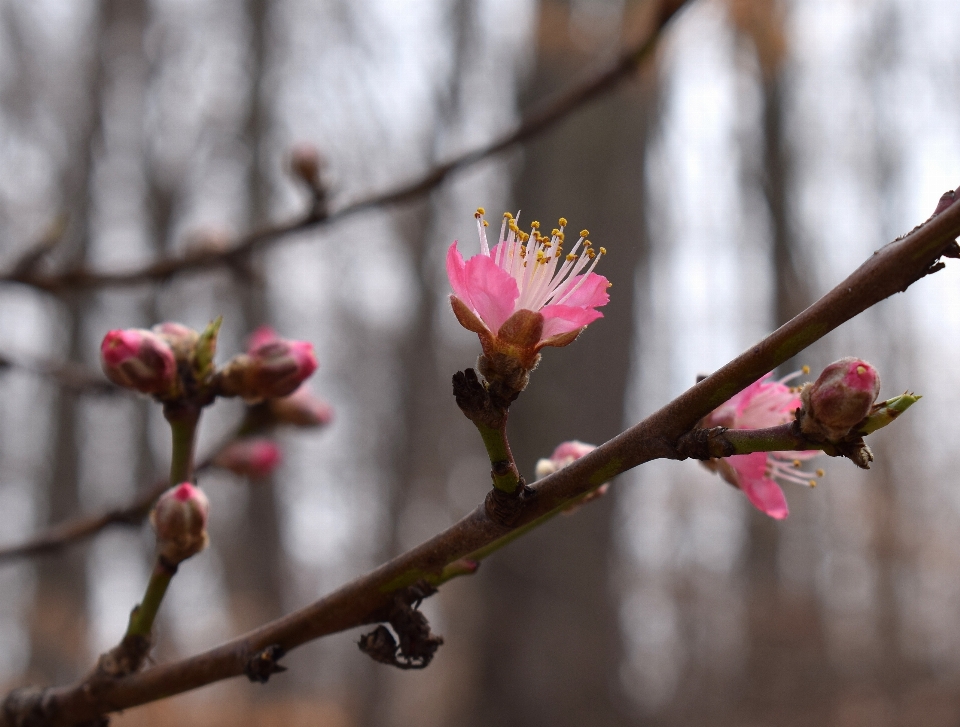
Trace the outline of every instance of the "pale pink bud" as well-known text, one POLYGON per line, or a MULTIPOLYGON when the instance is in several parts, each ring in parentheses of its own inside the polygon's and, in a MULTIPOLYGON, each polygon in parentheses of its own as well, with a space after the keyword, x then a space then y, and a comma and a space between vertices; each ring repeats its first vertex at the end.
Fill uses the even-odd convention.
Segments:
POLYGON ((169 394, 175 389, 177 378, 176 363, 174 353, 170 346, 153 332, 141 329, 110 330, 104 338, 101 345, 101 366, 106 376, 115 383, 123 387, 135 389, 143 393, 160 395, 169 394))
POLYGON ((242 476, 253 478, 260 478, 265 477, 272 473, 280 463, 282 456, 280 448, 274 441, 264 438, 245 438, 235 440, 224 447, 214 460, 214 464, 242 476))
POLYGON ((301 427, 317 427, 329 425, 333 418, 333 409, 327 402, 313 394, 308 384, 304 382, 293 394, 284 397, 269 400, 269 408, 276 422, 301 427))
POLYGON ((151 514, 150 519, 156 533, 158 554, 172 565, 176 565, 201 551, 207 544, 208 539, 206 527, 209 505, 208 499, 201 490, 187 481, 164 492, 157 501, 151 514))
POLYGON ((220 394, 227 396, 240 396, 249 401, 255 401, 286 396, 294 392, 316 369, 317 363, 312 345, 308 342, 275 338, 253 348, 246 354, 233 358, 220 373, 220 394))
POLYGON ((805 434, 826 438, 831 441, 841 439, 868 415, 880 389, 880 377, 875 368, 861 359, 849 357, 838 360, 826 367, 814 383, 806 386, 801 393, 804 414, 801 427, 805 434))
POLYGON ((178 360, 187 361, 191 358, 199 338, 199 332, 180 323, 170 322, 165 322, 154 326, 152 330, 170 346, 178 360))
MULTIPOLYGON (((562 443, 556 448, 550 458, 540 459, 536 465, 535 473, 538 480, 543 478, 567 466, 595 449, 595 445, 574 440, 562 443)), ((604 483, 574 503, 563 508, 564 514, 572 514, 581 508, 584 504, 604 496, 609 489, 609 483, 604 483)))

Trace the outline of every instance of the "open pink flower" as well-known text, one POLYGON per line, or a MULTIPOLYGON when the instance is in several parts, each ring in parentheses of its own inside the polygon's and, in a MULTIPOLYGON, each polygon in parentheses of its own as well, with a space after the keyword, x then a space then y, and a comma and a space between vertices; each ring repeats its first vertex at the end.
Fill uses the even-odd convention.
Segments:
MULTIPOLYGON (((801 469, 802 461, 818 455, 819 451, 795 452, 758 452, 713 460, 703 463, 710 469, 717 472, 730 484, 742 490, 750 502, 759 510, 776 519, 784 519, 789 513, 786 500, 778 482, 791 482, 812 486, 816 484, 810 473, 801 469)), ((801 406, 799 389, 790 387, 785 383, 809 370, 795 372, 777 381, 770 381, 772 374, 768 374, 731 398, 706 417, 700 425, 707 427, 723 426, 732 429, 754 429, 772 427, 791 421, 797 408, 801 406)), ((817 470, 817 476, 822 476, 822 470, 817 470)))
POLYGON ((548 236, 540 234, 538 222, 532 222, 530 235, 520 231, 510 212, 505 214, 498 242, 491 251, 486 236, 487 223, 483 218, 484 212, 481 207, 476 214, 480 240, 480 253, 464 261, 455 241, 449 248, 447 256, 447 272, 452 289, 451 304, 460 324, 479 335, 485 354, 504 353, 518 359, 524 368, 533 368, 539 350, 546 346, 565 346, 572 342, 587 325, 603 315, 595 309, 609 302, 607 289, 610 285, 606 278, 593 272, 605 249, 595 252, 585 229, 569 253, 563 253, 565 219, 561 218, 558 227, 548 236))

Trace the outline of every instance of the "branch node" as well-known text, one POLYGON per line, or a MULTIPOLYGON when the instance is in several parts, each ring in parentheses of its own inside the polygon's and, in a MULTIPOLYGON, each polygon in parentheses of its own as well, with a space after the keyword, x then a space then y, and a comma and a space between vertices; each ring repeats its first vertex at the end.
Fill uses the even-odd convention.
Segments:
POLYGON ((536 490, 527 486, 521 475, 519 485, 512 494, 496 488, 489 490, 485 500, 485 510, 488 517, 495 523, 506 528, 512 528, 526 504, 536 496, 536 490))
POLYGON ((286 651, 278 644, 273 644, 251 657, 247 662, 244 668, 244 673, 251 682, 266 684, 273 674, 284 672, 288 669, 277 662, 285 655, 286 651))
POLYGON ((736 452, 736 446, 726 438, 725 433, 728 428, 720 426, 706 429, 700 428, 692 430, 681 436, 677 442, 676 449, 680 459, 690 458, 700 460, 706 460, 733 456, 736 452))
POLYGON ((397 592, 394 596, 387 620, 397 635, 398 639, 382 624, 370 633, 362 635, 358 643, 359 649, 376 661, 403 669, 422 669, 428 666, 439 646, 443 644, 443 638, 432 633, 426 618, 418 608, 422 600, 436 592, 435 588, 421 579, 412 586, 397 592))

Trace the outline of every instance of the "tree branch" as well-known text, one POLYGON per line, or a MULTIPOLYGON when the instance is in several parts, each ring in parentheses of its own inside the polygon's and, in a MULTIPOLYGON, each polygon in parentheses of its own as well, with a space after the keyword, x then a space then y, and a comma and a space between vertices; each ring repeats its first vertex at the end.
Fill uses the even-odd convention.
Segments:
POLYGON ((958 256, 955 239, 960 233, 960 204, 956 204, 879 250, 833 290, 769 336, 641 422, 533 486, 535 495, 526 500, 511 529, 492 522, 483 505, 442 533, 310 605, 204 653, 119 679, 87 680, 71 686, 34 691, 14 691, 0 708, 0 727, 14 727, 23 714, 41 715, 51 727, 70 725, 246 673, 248 663, 269 648, 280 654, 322 636, 387 619, 394 593, 421 580, 433 585, 475 568, 470 563, 491 551, 491 546, 509 540, 515 532, 549 516, 570 501, 627 470, 656 458, 683 459, 676 442, 708 413, 742 389, 862 311, 941 268, 940 256, 958 256))
POLYGON ((42 274, 30 268, 16 268, 0 276, 0 283, 20 283, 53 293, 82 288, 118 287, 165 281, 176 275, 189 271, 197 272, 240 262, 250 254, 274 245, 292 234, 314 228, 372 208, 411 201, 438 186, 453 172, 476 163, 542 133, 591 101, 601 96, 631 74, 653 51, 665 27, 688 0, 663 0, 653 28, 645 39, 628 49, 610 66, 535 105, 513 131, 437 166, 418 179, 350 203, 337 210, 329 211, 314 199, 309 211, 290 221, 256 231, 239 240, 231 249, 220 251, 203 250, 182 257, 162 259, 139 269, 116 272, 100 272, 80 267, 60 273, 42 274))

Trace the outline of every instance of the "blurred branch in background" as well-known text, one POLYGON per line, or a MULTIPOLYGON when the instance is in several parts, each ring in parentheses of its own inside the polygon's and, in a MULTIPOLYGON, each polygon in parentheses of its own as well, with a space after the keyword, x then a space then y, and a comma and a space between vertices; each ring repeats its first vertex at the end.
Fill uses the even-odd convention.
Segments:
POLYGON ((222 251, 201 249, 184 257, 160 260, 137 270, 112 273, 92 271, 82 266, 69 267, 62 273, 40 274, 36 272, 17 273, 16 268, 0 277, 0 283, 19 283, 57 294, 78 289, 127 286, 163 281, 183 272, 200 271, 237 263, 253 253, 277 243, 289 235, 329 223, 372 208, 401 203, 418 197, 436 187, 452 173, 527 140, 550 128, 584 105, 601 96, 631 74, 654 50, 663 30, 684 4, 686 0, 664 0, 658 4, 653 26, 643 39, 621 54, 613 64, 532 107, 515 130, 493 141, 439 165, 416 180, 328 211, 321 197, 314 195, 314 203, 307 212, 295 220, 258 230, 240 239, 232 246, 222 251))

